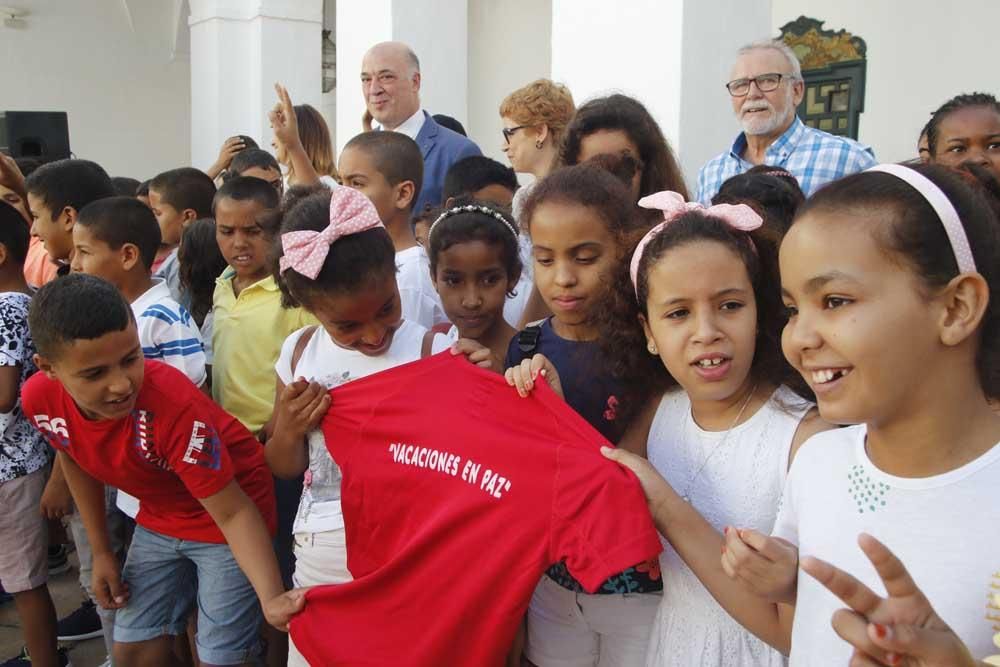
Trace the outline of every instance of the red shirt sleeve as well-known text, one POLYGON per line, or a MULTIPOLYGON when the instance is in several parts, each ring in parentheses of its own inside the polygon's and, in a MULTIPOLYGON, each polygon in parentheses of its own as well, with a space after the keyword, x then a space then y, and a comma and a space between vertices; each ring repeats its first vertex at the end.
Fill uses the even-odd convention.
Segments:
POLYGON ((58 383, 51 380, 42 373, 38 371, 21 388, 21 404, 22 412, 27 419, 43 436, 54 449, 67 451, 69 447, 68 429, 65 419, 52 415, 52 405, 57 402, 56 396, 60 396, 64 390, 58 383))
MULTIPOLYGON (((587 591, 593 592, 609 577, 635 565, 654 558, 663 550, 640 485, 634 474, 602 456, 599 450, 600 443, 581 440, 567 442, 559 447, 555 488, 553 496, 552 561, 565 560, 568 569, 587 591)), ((569 433, 574 433, 571 425, 566 427, 569 433)))
POLYGON ((227 448, 222 442, 215 426, 212 413, 204 406, 199 406, 196 399, 169 421, 162 436, 161 454, 194 498, 206 498, 220 491, 235 478, 235 471, 227 448))

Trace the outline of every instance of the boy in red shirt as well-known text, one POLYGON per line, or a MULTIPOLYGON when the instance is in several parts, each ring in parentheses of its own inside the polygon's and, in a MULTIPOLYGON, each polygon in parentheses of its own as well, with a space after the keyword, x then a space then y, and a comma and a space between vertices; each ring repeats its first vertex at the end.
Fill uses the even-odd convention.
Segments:
POLYGON ((251 664, 259 649, 256 637, 262 609, 269 622, 282 628, 302 603, 300 595, 285 595, 271 545, 275 519, 273 487, 260 445, 246 429, 193 386, 182 373, 162 363, 144 360, 130 306, 111 284, 93 276, 74 274, 49 284, 37 293, 29 313, 29 325, 36 341, 38 373, 25 384, 22 395, 24 412, 56 450, 93 549, 93 588, 101 606, 117 609, 113 658, 117 664, 173 665, 171 637, 184 631, 187 614, 196 600, 200 608, 197 646, 201 665, 251 664), (136 530, 123 572, 111 551, 104 520, 104 483, 126 491, 141 500, 136 530))

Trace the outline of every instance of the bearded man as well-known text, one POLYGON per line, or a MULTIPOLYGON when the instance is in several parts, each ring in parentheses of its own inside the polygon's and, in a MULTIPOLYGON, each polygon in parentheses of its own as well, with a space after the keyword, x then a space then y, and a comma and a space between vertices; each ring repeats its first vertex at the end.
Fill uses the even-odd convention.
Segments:
POLYGON ((708 206, 724 181, 757 165, 765 164, 781 168, 795 176, 807 197, 826 183, 877 164, 872 149, 855 141, 806 126, 796 115, 796 108, 802 100, 805 88, 798 59, 793 51, 781 41, 755 42, 740 49, 726 88, 730 95, 734 112, 743 129, 729 150, 712 159, 699 171, 697 200, 708 206))

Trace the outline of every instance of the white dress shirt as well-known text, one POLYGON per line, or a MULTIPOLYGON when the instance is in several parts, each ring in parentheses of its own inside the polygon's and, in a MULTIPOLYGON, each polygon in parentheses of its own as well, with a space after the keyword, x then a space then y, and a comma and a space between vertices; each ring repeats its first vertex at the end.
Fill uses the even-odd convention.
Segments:
MULTIPOLYGON (((415 141, 425 122, 425 116, 422 109, 418 109, 417 112, 407 119, 392 131, 398 132, 408 136, 415 141)), ((387 128, 382 127, 383 130, 387 128)))

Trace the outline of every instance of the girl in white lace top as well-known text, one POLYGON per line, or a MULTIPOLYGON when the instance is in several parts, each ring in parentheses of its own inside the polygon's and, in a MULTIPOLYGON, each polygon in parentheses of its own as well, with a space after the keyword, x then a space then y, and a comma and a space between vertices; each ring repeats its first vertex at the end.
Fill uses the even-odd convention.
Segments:
MULTIPOLYGON (((639 379, 648 396, 640 396, 649 407, 640 419, 651 420, 646 450, 649 462, 673 489, 676 502, 669 524, 659 525, 666 545, 660 561, 664 594, 650 639, 646 665, 707 665, 784 666, 786 657, 736 622, 712 595, 713 582, 726 582, 719 556, 726 526, 737 525, 769 533, 774 523, 790 459, 804 438, 824 427, 809 403, 783 384, 794 375, 781 356, 779 337, 782 321, 775 266, 776 250, 757 215, 747 207, 692 208, 674 193, 660 193, 639 201, 642 206, 663 209, 667 222, 653 229, 636 250, 627 293, 618 300, 616 329, 634 339, 615 346, 620 350, 638 348, 639 354, 617 354, 627 377, 639 379)), ((782 627, 772 605, 745 594, 738 604, 770 621, 773 631, 782 627)), ((770 635, 773 644, 787 652, 787 631, 770 635)))

